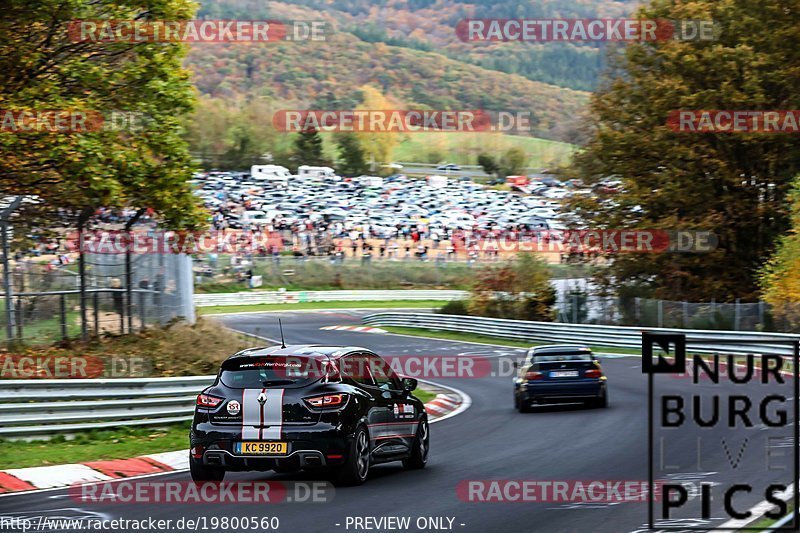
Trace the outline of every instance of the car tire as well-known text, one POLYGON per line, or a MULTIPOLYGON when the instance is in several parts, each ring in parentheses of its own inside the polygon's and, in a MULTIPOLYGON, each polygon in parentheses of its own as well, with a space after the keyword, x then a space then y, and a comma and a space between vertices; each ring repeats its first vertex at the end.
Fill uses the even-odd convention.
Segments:
POLYGON ((531 410, 530 402, 528 401, 522 401, 520 398, 517 403, 517 408, 520 413, 530 413, 532 409, 531 410))
POLYGON ((192 480, 197 483, 206 482, 219 482, 223 481, 225 474, 225 470, 221 468, 210 467, 202 464, 200 461, 190 457, 189 463, 190 465, 190 472, 192 480))
POLYGON ((596 406, 600 408, 607 408, 609 403, 607 390, 604 390, 602 395, 596 402, 596 406))
POLYGON ((603 393, 598 397, 588 401, 587 404, 589 407, 598 408, 604 408, 608 407, 608 396, 607 391, 603 391, 603 393))
POLYGON ((359 426, 356 430, 351 441, 348 452, 348 456, 345 464, 335 470, 334 480, 337 484, 354 486, 363 484, 366 480, 368 476, 370 467, 370 444, 368 432, 364 426, 359 426))
POLYGON ((412 448, 410 456, 402 461, 404 467, 408 469, 422 469, 426 467, 430 445, 429 424, 426 417, 423 417, 418 427, 416 435, 412 443, 412 448))

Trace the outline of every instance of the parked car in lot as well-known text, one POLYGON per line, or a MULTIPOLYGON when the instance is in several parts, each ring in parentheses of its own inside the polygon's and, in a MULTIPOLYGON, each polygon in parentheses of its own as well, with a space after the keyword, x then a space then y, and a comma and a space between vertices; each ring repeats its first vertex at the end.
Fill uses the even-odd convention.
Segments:
POLYGON ((524 361, 516 367, 518 371, 514 379, 514 407, 521 412, 528 412, 535 404, 582 402, 591 406, 604 408, 608 406, 607 379, 598 361, 589 347, 576 345, 547 345, 531 348, 527 353, 524 361))
POLYGON ((266 471, 289 472, 304 469, 329 469, 338 481, 345 484, 362 484, 367 478, 371 465, 400 460, 407 469, 425 468, 429 449, 429 427, 424 404, 412 394, 418 384, 414 378, 398 378, 387 362, 371 351, 358 347, 302 346, 254 348, 242 351, 224 361, 214 383, 198 395, 190 436, 190 472, 194 481, 221 481, 227 471, 266 471))
MULTIPOLYGON (((423 226, 432 220, 448 230, 505 230, 522 223, 522 219, 547 219, 547 225, 553 230, 553 220, 565 215, 562 204, 564 198, 577 194, 594 194, 590 189, 551 187, 537 180, 531 186, 518 186, 518 191, 498 190, 479 183, 463 182, 440 173, 423 179, 413 179, 397 174, 385 179, 378 176, 362 176, 320 187, 319 178, 305 180, 288 174, 282 166, 256 165, 251 169, 252 175, 233 172, 200 173, 195 177, 197 193, 206 206, 222 215, 217 224, 234 228, 271 225, 282 230, 299 221, 315 220, 327 224, 333 221, 343 222, 337 227, 338 237, 343 236, 343 230, 371 231, 370 225, 380 226, 380 235, 390 238, 400 236, 403 226, 423 226), (251 214, 247 211, 261 211, 265 215, 251 214)), ((329 169, 301 166, 307 175, 321 170, 330 174, 329 169)), ((544 225, 538 220, 523 224, 530 229, 539 229, 544 225)), ((548 175, 534 175, 541 180, 548 175)))

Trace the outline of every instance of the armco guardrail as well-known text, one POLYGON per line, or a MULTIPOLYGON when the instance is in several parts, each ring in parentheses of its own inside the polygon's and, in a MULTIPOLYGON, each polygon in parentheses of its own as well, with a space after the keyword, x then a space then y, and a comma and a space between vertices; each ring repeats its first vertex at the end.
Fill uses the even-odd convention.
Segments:
POLYGON ((759 341, 780 340, 791 341, 800 339, 800 335, 735 331, 670 329, 541 322, 423 313, 384 312, 367 315, 362 320, 365 324, 379 326, 413 327, 488 335, 516 340, 537 342, 572 343, 636 349, 641 348, 641 335, 642 331, 669 333, 681 333, 687 335, 687 346, 694 351, 703 353, 720 352, 735 354, 762 353, 792 356, 791 345, 759 344, 759 341), (700 341, 721 340, 719 346, 709 345, 692 347, 692 340, 700 341))
POLYGON ((230 293, 208 294, 194 294, 194 304, 199 307, 210 306, 221 306, 251 304, 273 304, 330 301, 346 301, 350 302, 369 301, 424 300, 448 300, 465 299, 468 295, 467 291, 450 290, 339 290, 335 291, 257 291, 230 293))
POLYGON ((213 382, 215 376, 160 378, 47 380, 0 380, 0 437, 40 437, 63 432, 77 432, 93 429, 140 425, 157 425, 191 420, 197 393, 213 382))

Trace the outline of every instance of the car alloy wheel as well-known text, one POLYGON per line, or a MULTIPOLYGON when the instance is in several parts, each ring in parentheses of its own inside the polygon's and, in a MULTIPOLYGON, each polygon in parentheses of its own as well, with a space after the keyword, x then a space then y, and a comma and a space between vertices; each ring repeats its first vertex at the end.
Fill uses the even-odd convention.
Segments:
POLYGON ((370 462, 369 445, 367 434, 363 430, 358 433, 356 440, 356 446, 357 460, 358 474, 361 479, 366 479, 369 471, 370 462))
POLYGON ((421 424, 419 440, 419 453, 421 457, 423 462, 427 462, 427 458, 429 449, 429 430, 427 421, 423 420, 421 424))

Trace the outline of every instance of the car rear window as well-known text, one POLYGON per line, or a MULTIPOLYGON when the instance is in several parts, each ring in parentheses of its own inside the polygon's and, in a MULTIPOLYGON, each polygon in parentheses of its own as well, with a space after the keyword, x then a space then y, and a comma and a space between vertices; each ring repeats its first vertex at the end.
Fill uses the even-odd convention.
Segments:
POLYGON ((315 358, 296 356, 284 356, 280 357, 246 357, 228 360, 223 364, 220 379, 223 385, 232 388, 266 388, 275 387, 288 388, 301 387, 318 380, 324 376, 326 362, 315 358))
POLYGON ((541 355, 533 355, 533 362, 548 362, 571 361, 592 361, 592 356, 590 352, 574 352, 553 354, 541 355))

